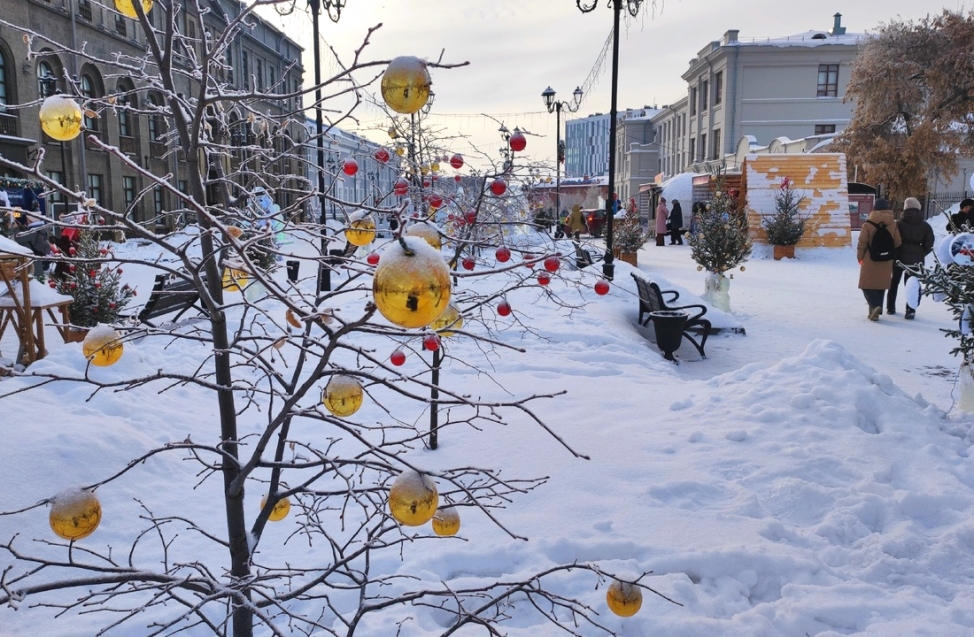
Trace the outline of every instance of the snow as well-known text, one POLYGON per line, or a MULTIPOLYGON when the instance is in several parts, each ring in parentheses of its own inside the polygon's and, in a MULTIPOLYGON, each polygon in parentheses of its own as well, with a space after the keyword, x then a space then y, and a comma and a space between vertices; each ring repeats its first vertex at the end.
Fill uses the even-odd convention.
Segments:
MULTIPOLYGON (((440 380, 445 390, 486 399, 567 392, 530 406, 581 458, 576 457, 523 415, 508 414, 509 426, 443 428, 437 451, 414 448, 401 461, 432 475, 448 467, 484 466, 501 470, 504 477, 547 477, 544 485, 491 512, 527 542, 511 539, 478 510, 462 506, 459 538, 434 538, 428 526, 406 531, 423 537, 374 558, 371 571, 417 577, 420 584, 457 586, 521 578, 559 563, 595 561, 603 570, 633 576, 654 571, 642 581, 684 605, 680 607, 646 594, 641 612, 625 620, 607 612, 604 589, 589 572, 564 572, 544 580, 558 594, 576 597, 599 613, 598 621, 621 635, 683 637, 863 636, 918 635, 957 637, 974 634, 974 419, 953 404, 958 362, 941 330, 953 324, 947 308, 924 296, 915 321, 902 320, 903 290, 898 315, 868 322, 853 248, 799 250, 797 260, 752 259, 730 282, 731 314, 710 310, 707 316, 746 328, 746 336, 727 332, 710 337, 703 361, 686 341, 677 354, 680 364, 665 361, 653 341, 653 330, 636 325, 637 304, 631 266, 618 261, 611 291, 602 298, 593 291, 600 263, 583 271, 562 267, 548 287, 572 304, 552 303, 538 287, 524 287, 506 295, 516 313, 506 318, 487 312, 465 324, 465 332, 491 333, 499 348, 486 349, 461 335, 449 340, 440 380)), ((192 385, 130 384, 125 391, 93 391, 82 384, 16 378, 0 381, 0 511, 22 509, 68 488, 97 483, 156 446, 185 441, 215 445, 219 435, 215 398, 192 385)), ((185 453, 153 456, 97 490, 105 513, 100 528, 78 545, 126 552, 145 522, 139 515, 188 517, 217 537, 225 536, 219 476, 202 481, 185 453)), ((151 336, 126 343, 126 355, 116 366, 88 370, 95 381, 109 383, 150 376, 160 369, 197 370, 209 352, 198 343, 151 336)), ((51 596, 36 595, 0 612, 4 634, 91 635, 108 622, 104 617, 30 606, 51 596)), ((639 254, 639 274, 681 291, 680 303, 696 303, 705 285, 687 246, 646 247, 639 254)), ((360 637, 441 635, 451 619, 444 611, 411 605, 365 618, 355 631, 360 637)), ((329 556, 328 546, 295 541, 298 514, 266 528, 258 546, 260 564, 321 565, 329 556)), ((49 356, 28 368, 32 373, 83 376, 87 365, 79 345, 48 339, 49 356)), ((0 542, 20 533, 19 545, 35 549, 31 538, 52 539, 44 507, 0 518, 0 542)), ((565 635, 520 599, 503 628, 512 637, 565 635)), ((170 548, 168 560, 205 561, 221 573, 225 558, 194 533, 183 533, 170 548)), ((416 351, 399 370, 405 375, 429 373, 418 344, 370 333, 378 358, 401 346, 416 351)), ((490 277, 531 275, 530 269, 513 267, 485 278, 460 276, 454 301, 463 312, 465 293, 495 290, 490 277)), ((355 317, 371 294, 366 290, 336 296, 343 318, 355 317)), ((371 425, 391 419, 369 394, 354 421, 371 425)), ((325 448, 337 432, 296 424, 294 435, 325 448)), ((152 270, 127 265, 125 277, 148 298, 152 270)), ((238 417, 247 435, 263 431, 265 411, 249 410, 238 417)), ((428 413, 404 402, 395 419, 422 428, 428 413)), ((119 245, 122 258, 155 258, 154 246, 119 245)), ((248 486, 247 512, 256 516, 266 484, 248 486)), ((149 617, 112 632, 123 637, 143 635, 149 617)), ((423 240, 405 239, 422 259, 434 258, 423 240)), ((394 242, 383 252, 381 264, 403 259, 394 242)), ((134 556, 137 567, 156 568, 149 550, 134 556)), ((308 616, 319 616, 322 605, 305 602, 308 616)), ((268 301, 270 313, 283 316, 283 305, 268 301)), ((337 360, 356 370, 360 362, 350 356, 337 360)), ((404 579, 384 592, 391 593, 412 585, 404 579)), ((337 595, 328 601, 341 607, 352 601, 337 595)), ((308 242, 295 241, 293 251, 310 250, 308 242)), ((181 634, 209 635, 198 626, 181 634)), ((0 552, 0 572, 11 559, 0 552)), ((313 275, 298 283, 311 290, 313 275)))
MULTIPOLYGON (((53 307, 64 302, 73 302, 73 297, 59 293, 45 284, 33 278, 28 281, 32 307, 36 308, 53 307)), ((0 308, 10 308, 16 305, 11 295, 11 290, 19 301, 23 301, 23 290, 19 280, 6 285, 0 285, 0 308)))
POLYGON ((21 256, 26 256, 33 257, 33 252, 29 249, 6 237, 0 235, 0 257, 11 254, 21 256))

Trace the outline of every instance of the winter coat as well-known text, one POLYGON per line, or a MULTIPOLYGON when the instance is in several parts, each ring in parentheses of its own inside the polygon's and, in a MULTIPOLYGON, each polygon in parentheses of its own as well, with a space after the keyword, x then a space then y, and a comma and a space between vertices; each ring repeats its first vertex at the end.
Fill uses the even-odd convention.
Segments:
POLYGON ((896 258, 904 264, 911 265, 923 263, 925 257, 932 251, 934 242, 934 233, 931 226, 923 218, 922 212, 918 209, 906 209, 902 218, 896 224, 903 242, 896 252, 896 258))
MULTIPOLYGON (((865 290, 885 290, 890 288, 894 260, 876 262, 871 259, 868 247, 877 228, 869 223, 864 223, 861 228, 857 248, 857 258, 861 262, 859 282, 858 288, 865 290)), ((885 224, 888 231, 892 234, 895 247, 899 248, 902 243, 901 237, 892 213, 888 210, 873 210, 869 215, 868 220, 878 224, 885 224)))
POLYGON ((683 217, 682 208, 678 200, 673 202, 672 210, 669 217, 671 228, 674 230, 680 230, 683 226, 684 222, 683 217))
POLYGON ((964 232, 963 226, 967 225, 973 227, 974 227, 974 215, 960 211, 950 216, 950 222, 946 225, 946 229, 948 232, 955 233, 964 232))
POLYGON ((31 250, 36 256, 45 256, 51 253, 51 249, 48 231, 46 225, 43 221, 36 221, 25 227, 18 225, 14 237, 17 243, 31 250))
POLYGON ((667 232, 666 224, 669 216, 669 213, 664 202, 661 201, 656 210, 655 230, 658 235, 663 234, 667 232))
POLYGON ((587 232, 588 229, 582 212, 580 206, 576 205, 572 207, 572 211, 568 218, 567 224, 572 234, 576 233, 587 232))

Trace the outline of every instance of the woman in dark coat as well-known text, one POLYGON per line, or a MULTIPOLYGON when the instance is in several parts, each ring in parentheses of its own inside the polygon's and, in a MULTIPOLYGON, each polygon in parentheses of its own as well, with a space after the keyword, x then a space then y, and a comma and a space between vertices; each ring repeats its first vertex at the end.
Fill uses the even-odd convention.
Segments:
POLYGON ((683 245, 682 235, 683 221, 683 217, 682 208, 678 200, 672 200, 672 207, 669 218, 671 241, 670 245, 683 245))
MULTIPOLYGON (((934 243, 934 233, 931 226, 923 218, 920 202, 916 198, 910 197, 905 200, 903 216, 896 224, 903 242, 896 252, 896 260, 893 266, 891 282, 887 297, 887 314, 891 315, 895 314, 895 303, 900 282, 905 273, 904 283, 913 275, 908 271, 904 271, 902 265, 911 265, 922 264, 926 256, 932 251, 934 243)), ((910 306, 908 300, 904 318, 912 320, 915 316, 915 308, 910 306)))

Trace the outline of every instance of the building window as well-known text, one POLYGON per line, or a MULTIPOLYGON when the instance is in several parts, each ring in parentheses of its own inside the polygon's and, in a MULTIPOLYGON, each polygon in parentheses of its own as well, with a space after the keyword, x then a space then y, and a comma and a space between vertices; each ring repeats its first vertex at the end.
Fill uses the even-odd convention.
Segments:
POLYGON ((708 81, 704 81, 701 83, 700 98, 700 108, 701 112, 707 110, 708 106, 708 81))
POLYGON ((838 79, 839 64, 819 64, 818 76, 817 97, 837 97, 838 79))
POLYGON ((232 85, 234 81, 232 47, 228 45, 225 51, 225 64, 227 68, 226 72, 227 82, 232 85))
MULTIPOLYGON (((64 198, 61 192, 54 190, 47 196, 48 206, 48 215, 53 219, 58 219, 64 212, 64 198)), ((46 171, 47 177, 59 185, 63 183, 63 174, 59 171, 46 171)))
POLYGON ((90 21, 92 20, 92 9, 91 5, 90 0, 78 0, 78 15, 84 19, 90 21))
POLYGON ((136 182, 135 177, 129 176, 123 176, 123 199, 127 213, 133 204, 134 204, 136 192, 136 182))
POLYGON ((703 161, 708 159, 707 154, 708 149, 707 144, 707 135, 703 133, 700 137, 699 155, 703 161))
POLYGON ((264 91, 263 65, 263 61, 259 59, 255 59, 254 71, 256 79, 255 87, 257 91, 264 91))
POLYGON ((128 36, 127 35, 127 27, 125 18, 120 14, 116 14, 114 17, 115 29, 116 33, 124 37, 128 36))
POLYGON ((148 129, 150 141, 159 141, 163 133, 163 124, 162 117, 156 112, 160 107, 158 100, 154 95, 148 95, 148 102, 150 113, 148 116, 148 129))
POLYGON ((57 89, 57 80, 50 64, 45 61, 40 61, 37 66, 38 86, 38 90, 40 98, 46 98, 56 93, 57 89))
POLYGON ((690 162, 695 161, 695 153, 696 149, 695 142, 695 138, 691 137, 689 140, 690 162))
POLYGON ((164 209, 164 194, 160 186, 155 186, 153 190, 154 211, 157 215, 162 213, 164 209))
POLYGON ((836 124, 829 124, 827 125, 815 125, 814 135, 818 135, 833 134, 836 132, 836 124))
POLYGON ((250 89, 249 60, 249 55, 246 50, 242 50, 241 57, 241 76, 245 89, 250 89))
POLYGON ((723 154, 721 147, 721 131, 718 129, 713 131, 713 159, 720 159, 723 154))
POLYGON ((714 105, 718 105, 722 103, 723 85, 723 71, 715 73, 714 82, 714 105))
POLYGON ((690 97, 689 102, 690 114, 691 116, 696 115, 697 95, 697 87, 690 88, 690 97))
MULTIPOLYGON (((94 87, 94 83, 92 79, 89 75, 82 75, 81 88, 82 95, 89 100, 96 97, 96 93, 94 87)), ((84 122, 86 130, 94 131, 98 131, 98 121, 96 118, 90 117, 86 114, 84 117, 84 122)), ((85 110, 87 114, 88 109, 85 110)))
POLYGON ((8 86, 7 63, 6 58, 2 50, 0 50, 0 112, 5 112, 8 101, 10 98, 10 91, 8 86))
POLYGON ((97 174, 87 174, 87 192, 89 197, 95 200, 96 204, 102 205, 102 176, 97 174))

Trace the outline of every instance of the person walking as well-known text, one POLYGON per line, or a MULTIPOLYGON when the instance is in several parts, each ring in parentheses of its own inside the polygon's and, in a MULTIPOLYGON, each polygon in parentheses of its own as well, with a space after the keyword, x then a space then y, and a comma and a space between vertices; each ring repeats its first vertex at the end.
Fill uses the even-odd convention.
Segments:
MULTIPOLYGON (((908 197, 904 203, 903 217, 897 221, 897 228, 903 242, 896 252, 896 259, 893 265, 891 282, 886 302, 887 314, 894 315, 898 288, 902 277, 905 282, 914 275, 908 270, 904 270, 903 265, 910 266, 923 263, 926 256, 932 251, 934 243, 934 233, 930 224, 924 220, 920 203, 916 198, 908 197)), ((916 308, 911 306, 909 297, 906 303, 904 318, 908 320, 914 319, 916 308)))
POLYGON ((683 216, 681 204, 675 198, 672 202, 672 209, 669 216, 671 245, 683 245, 682 235, 683 229, 683 216))
POLYGON ((956 234, 956 233, 965 232, 964 225, 974 229, 974 199, 966 198, 960 202, 959 211, 951 216, 945 229, 949 232, 956 234))
POLYGON ((656 246, 665 246, 665 239, 667 232, 667 223, 669 215, 669 212, 666 206, 666 199, 661 196, 656 211, 655 229, 656 233, 656 246))
POLYGON ((572 206, 571 213, 568 218, 567 224, 570 232, 576 241, 580 241, 580 233, 587 230, 583 214, 580 205, 577 204, 572 206))
POLYGON ((894 249, 903 244, 889 204, 886 199, 881 198, 876 200, 874 207, 860 231, 857 247, 857 256, 860 266, 859 286, 869 306, 868 317, 870 321, 878 321, 883 309, 883 303, 886 290, 890 288, 894 258, 894 249), (883 242, 890 243, 888 254, 875 260, 871 253, 880 249, 883 242))

